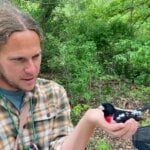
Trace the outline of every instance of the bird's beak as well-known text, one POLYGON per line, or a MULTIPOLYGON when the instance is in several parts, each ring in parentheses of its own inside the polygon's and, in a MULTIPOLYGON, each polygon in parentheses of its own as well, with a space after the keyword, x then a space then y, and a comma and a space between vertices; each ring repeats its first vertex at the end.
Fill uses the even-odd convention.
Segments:
POLYGON ((102 110, 103 111, 105 109, 101 104, 98 108, 102 110))

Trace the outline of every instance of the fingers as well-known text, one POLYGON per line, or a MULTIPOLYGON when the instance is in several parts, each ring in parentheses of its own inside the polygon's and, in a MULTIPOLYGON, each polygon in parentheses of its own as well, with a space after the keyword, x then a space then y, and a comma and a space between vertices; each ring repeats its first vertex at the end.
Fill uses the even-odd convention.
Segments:
POLYGON ((122 137, 126 132, 126 130, 128 130, 126 126, 125 125, 125 124, 120 123, 116 123, 112 125, 111 128, 108 129, 110 129, 109 134, 114 137, 122 137))
POLYGON ((84 119, 88 122, 94 127, 99 127, 108 133, 112 136, 115 137, 128 138, 132 136, 136 131, 138 127, 138 123, 133 119, 130 119, 128 120, 124 123, 119 123, 113 122, 115 123, 109 123, 105 120, 103 112, 99 109, 91 109, 87 111, 84 116, 84 119))
MULTIPOLYGON (((114 129, 109 132, 111 136, 115 137, 119 137, 125 139, 130 138, 136 131, 138 127, 138 123, 133 119, 128 120, 125 124, 124 122, 124 126, 121 125, 121 126, 113 128, 114 129)), ((114 124, 117 126, 116 124, 118 123, 114 124)))
POLYGON ((124 138, 130 138, 136 131, 139 125, 134 119, 131 119, 129 120, 125 123, 127 127, 126 131, 122 136, 122 138, 126 139, 124 138))

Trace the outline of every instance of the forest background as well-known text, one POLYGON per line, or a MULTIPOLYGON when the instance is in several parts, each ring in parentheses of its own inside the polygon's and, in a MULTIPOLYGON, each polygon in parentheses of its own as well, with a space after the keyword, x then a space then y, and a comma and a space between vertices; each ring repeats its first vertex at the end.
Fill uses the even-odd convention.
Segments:
MULTIPOLYGON (((86 109, 93 107, 98 107, 103 102, 110 102, 120 107, 137 107, 149 102, 150 94, 150 15, 150 0, 9 0, 13 3, 31 15, 35 18, 42 30, 44 36, 42 44, 43 54, 43 61, 40 76, 57 81, 59 83, 64 86, 68 93, 72 110, 72 119, 75 125, 76 124, 86 109)), ((104 139, 100 141, 95 139, 94 144, 99 149, 106 150, 109 146, 104 139)), ((144 124, 150 124, 150 121, 145 121, 144 124)))

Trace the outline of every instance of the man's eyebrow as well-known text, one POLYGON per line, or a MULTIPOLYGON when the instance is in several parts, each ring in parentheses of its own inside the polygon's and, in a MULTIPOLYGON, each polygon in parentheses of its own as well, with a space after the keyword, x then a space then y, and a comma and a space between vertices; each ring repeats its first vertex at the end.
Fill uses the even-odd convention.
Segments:
MULTIPOLYGON (((22 55, 11 56, 7 58, 10 60, 14 60, 20 58, 27 58, 21 54, 22 55)), ((42 51, 40 50, 31 57, 34 57, 42 54, 42 51)))
POLYGON ((32 56, 33 57, 38 56, 42 54, 43 53, 39 52, 38 53, 32 56))
MULTIPOLYGON (((42 50, 40 50, 36 53, 39 54, 43 53, 42 52, 42 50)), ((35 55, 36 55, 36 54, 35 53, 35 55)))

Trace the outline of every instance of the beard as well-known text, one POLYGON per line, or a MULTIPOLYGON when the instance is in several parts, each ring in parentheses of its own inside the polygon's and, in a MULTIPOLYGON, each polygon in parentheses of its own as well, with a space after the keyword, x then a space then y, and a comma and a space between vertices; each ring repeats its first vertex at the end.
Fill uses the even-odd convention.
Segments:
MULTIPOLYGON (((8 75, 4 72, 3 68, 2 71, 0 68, 0 88, 4 88, 5 89, 5 88, 9 90, 16 91, 21 90, 27 92, 28 92, 34 89, 35 83, 34 83, 33 87, 31 86, 30 88, 26 88, 22 85, 23 86, 20 85, 16 82, 10 79, 12 78, 8 77, 8 75), (4 87, 3 86, 4 84, 4 87)), ((36 77, 37 79, 37 76, 36 77)))
MULTIPOLYGON (((7 70, 4 69, 4 65, 3 67, 0 63, 0 88, 6 88, 6 89, 15 91, 20 90, 27 92, 33 90, 35 85, 36 80, 35 82, 28 86, 23 80, 19 80, 20 77, 16 74, 11 73, 7 70), (16 75, 18 76, 18 79, 13 77, 16 75)), ((27 76, 30 76, 34 78, 35 81, 38 76, 39 72, 39 69, 36 74, 32 75, 27 74, 29 75, 27 76)))
POLYGON ((4 73, 0 72, 0 80, 2 81, 6 84, 14 89, 18 90, 22 90, 22 88, 18 85, 14 83, 14 82, 7 78, 7 77, 4 73))

